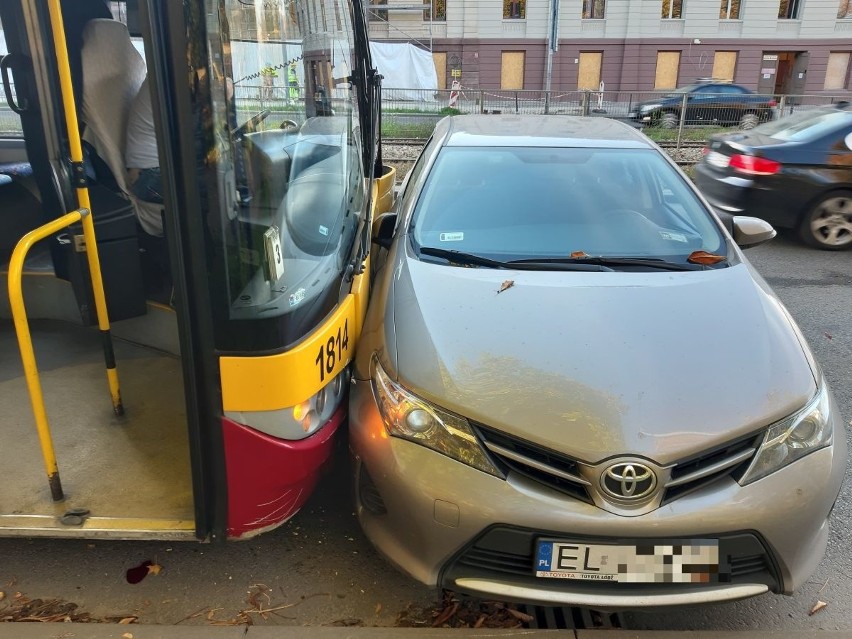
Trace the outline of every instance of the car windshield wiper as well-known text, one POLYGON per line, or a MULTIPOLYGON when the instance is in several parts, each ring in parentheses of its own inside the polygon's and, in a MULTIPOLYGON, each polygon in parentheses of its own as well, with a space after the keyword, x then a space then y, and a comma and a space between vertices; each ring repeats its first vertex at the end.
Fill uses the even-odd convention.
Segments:
POLYGON ((621 257, 602 257, 589 256, 585 257, 575 257, 517 260, 507 263, 515 268, 519 265, 545 262, 559 264, 575 264, 598 265, 604 267, 635 266, 659 270, 682 271, 704 270, 705 266, 698 264, 688 264, 672 262, 659 258, 621 257))
POLYGON ((442 258, 452 263, 468 266, 479 266, 498 269, 531 270, 584 271, 609 271, 613 270, 606 265, 582 260, 568 260, 544 258, 540 259, 516 260, 505 262, 496 260, 473 254, 458 251, 426 246, 417 248, 419 254, 442 258))

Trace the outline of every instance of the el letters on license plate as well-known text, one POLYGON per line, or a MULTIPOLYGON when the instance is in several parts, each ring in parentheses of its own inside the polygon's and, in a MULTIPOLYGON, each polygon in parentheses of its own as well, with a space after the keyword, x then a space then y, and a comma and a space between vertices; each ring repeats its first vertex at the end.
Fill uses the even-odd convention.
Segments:
POLYGON ((651 542, 632 545, 592 544, 567 541, 538 541, 534 571, 537 577, 582 580, 607 581, 623 583, 710 583, 718 580, 719 566, 719 549, 717 540, 700 539, 669 542, 651 542))

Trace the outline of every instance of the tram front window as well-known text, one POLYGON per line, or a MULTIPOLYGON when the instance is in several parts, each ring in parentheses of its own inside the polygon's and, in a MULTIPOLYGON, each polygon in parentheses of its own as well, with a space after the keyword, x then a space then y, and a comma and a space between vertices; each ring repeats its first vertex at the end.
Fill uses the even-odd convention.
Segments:
POLYGON ((306 335, 338 302, 342 275, 351 259, 365 197, 355 90, 350 81, 354 65, 352 20, 345 0, 283 0, 279 3, 210 0, 210 13, 218 18, 210 28, 211 81, 216 139, 213 162, 216 166, 219 207, 207 221, 211 234, 221 242, 220 267, 227 290, 228 320, 274 320, 286 326, 284 342, 291 343, 306 335))

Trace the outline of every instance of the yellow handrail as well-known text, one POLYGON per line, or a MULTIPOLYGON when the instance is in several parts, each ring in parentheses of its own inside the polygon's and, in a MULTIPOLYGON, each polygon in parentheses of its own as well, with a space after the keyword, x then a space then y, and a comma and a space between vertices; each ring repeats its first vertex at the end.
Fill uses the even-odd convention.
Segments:
MULTIPOLYGON (((120 394, 119 383, 109 333, 110 328, 103 286, 99 257, 97 252, 94 225, 90 215, 84 215, 82 221, 83 231, 97 314, 99 328, 104 336, 104 350, 109 387, 115 415, 123 415, 123 407, 120 394)), ((70 153, 72 164, 82 169, 83 155, 71 78, 66 39, 59 0, 49 0, 49 9, 59 74, 65 119, 68 131, 70 153)), ((91 210, 88 187, 78 185, 77 192, 79 206, 83 209, 91 210)))
POLYGON ((8 269, 8 288, 12 315, 17 335, 26 379, 52 497, 54 501, 61 501, 64 497, 45 409, 43 396, 30 333, 22 289, 23 267, 27 253, 34 243, 59 231, 89 216, 89 209, 77 209, 26 234, 17 244, 12 254, 8 269))

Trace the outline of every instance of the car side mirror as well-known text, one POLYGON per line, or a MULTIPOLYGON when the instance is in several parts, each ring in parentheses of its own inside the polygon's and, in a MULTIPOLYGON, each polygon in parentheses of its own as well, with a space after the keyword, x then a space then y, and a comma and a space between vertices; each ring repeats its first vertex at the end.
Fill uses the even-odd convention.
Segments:
POLYGON ((372 233, 372 241, 384 249, 389 249, 392 244, 397 221, 397 213, 390 212, 379 215, 373 222, 372 233))
POLYGON ((753 247, 761 244, 774 238, 777 234, 774 228, 767 222, 761 219, 747 216, 734 216, 732 222, 732 234, 735 241, 739 247, 744 249, 753 247))

